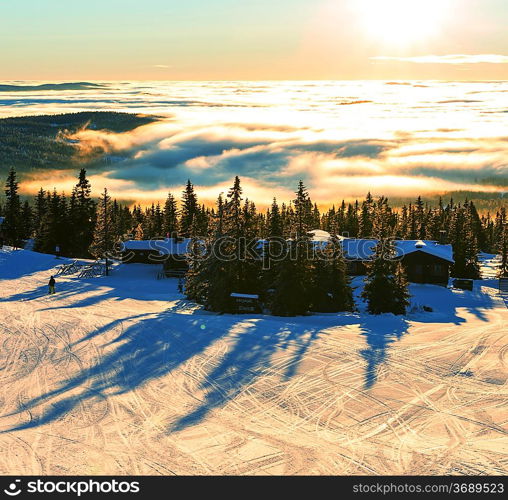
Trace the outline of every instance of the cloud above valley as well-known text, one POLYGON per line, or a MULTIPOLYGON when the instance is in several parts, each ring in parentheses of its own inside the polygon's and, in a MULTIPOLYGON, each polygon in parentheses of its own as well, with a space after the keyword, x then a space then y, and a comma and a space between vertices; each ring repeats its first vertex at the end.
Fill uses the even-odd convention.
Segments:
MULTIPOLYGON (((235 174, 242 178, 245 195, 260 205, 268 205, 274 196, 283 201, 290 200, 298 180, 303 179, 315 200, 325 204, 364 196, 368 190, 378 195, 408 196, 460 190, 502 193, 508 190, 508 126, 502 115, 508 83, 413 82, 211 82, 120 84, 106 96, 101 92, 86 99, 96 99, 95 109, 111 109, 109 101, 115 101, 115 110, 157 114, 164 117, 161 121, 119 134, 91 129, 83 130, 73 136, 84 154, 97 146, 107 152, 106 161, 89 169, 94 188, 98 191, 106 186, 118 198, 144 202, 164 199, 170 190, 178 195, 187 179, 191 179, 203 201, 210 202, 229 187, 235 174)), ((41 186, 52 189, 44 181, 48 173, 33 172, 22 188, 33 193, 41 186)), ((75 180, 73 172, 62 172, 51 180, 58 189, 69 188, 75 180)), ((67 97, 69 105, 85 96, 77 92, 67 97)))

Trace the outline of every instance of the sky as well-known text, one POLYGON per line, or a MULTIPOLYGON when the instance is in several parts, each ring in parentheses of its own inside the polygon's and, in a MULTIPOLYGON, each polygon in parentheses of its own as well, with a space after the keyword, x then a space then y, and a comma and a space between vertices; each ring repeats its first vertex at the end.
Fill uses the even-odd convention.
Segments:
POLYGON ((381 79, 498 80, 508 79, 508 2, 504 0, 260 0, 248 2, 233 0, 88 0, 84 2, 63 2, 59 0, 0 0, 0 80, 330 80, 381 79))

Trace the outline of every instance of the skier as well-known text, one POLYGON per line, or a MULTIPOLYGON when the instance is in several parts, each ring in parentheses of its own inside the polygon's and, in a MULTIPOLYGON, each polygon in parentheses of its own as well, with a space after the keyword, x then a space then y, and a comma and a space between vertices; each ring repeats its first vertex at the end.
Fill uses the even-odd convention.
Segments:
POLYGON ((47 294, 54 294, 55 292, 55 280, 53 276, 51 276, 48 284, 49 288, 49 293, 47 294))

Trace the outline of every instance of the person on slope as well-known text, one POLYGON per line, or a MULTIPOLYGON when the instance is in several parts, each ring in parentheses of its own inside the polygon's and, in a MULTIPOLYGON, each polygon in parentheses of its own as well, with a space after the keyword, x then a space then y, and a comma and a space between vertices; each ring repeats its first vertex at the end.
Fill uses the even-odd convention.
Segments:
POLYGON ((55 280, 53 276, 51 276, 48 284, 49 290, 48 294, 54 294, 55 292, 55 280))

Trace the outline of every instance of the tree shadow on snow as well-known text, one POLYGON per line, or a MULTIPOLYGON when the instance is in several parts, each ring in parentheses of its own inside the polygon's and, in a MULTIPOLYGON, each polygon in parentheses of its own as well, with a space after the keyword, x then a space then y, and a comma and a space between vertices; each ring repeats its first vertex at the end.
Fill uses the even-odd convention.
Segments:
MULTIPOLYGON (((202 327, 205 323, 190 315, 168 316, 162 314, 142 319, 123 330, 116 338, 104 346, 109 348, 110 352, 102 357, 91 367, 82 369, 79 373, 62 382, 60 386, 23 404, 14 414, 21 414, 26 411, 35 414, 34 408, 41 407, 42 411, 39 417, 17 426, 10 430, 19 430, 47 424, 63 417, 79 404, 102 396, 106 398, 131 391, 154 379, 162 377, 201 352, 227 333, 227 329, 202 327)), ((118 321, 114 321, 86 337, 98 335, 118 326, 118 321)), ((213 324, 217 317, 206 317, 206 324, 213 324)), ((124 321, 139 319, 142 315, 124 319, 124 321)))
MULTIPOLYGON (((173 432, 198 424, 213 410, 223 406, 250 387, 261 376, 278 374, 283 382, 293 378, 312 345, 329 328, 358 324, 367 346, 358 353, 365 361, 364 388, 369 389, 375 385, 380 366, 389 361, 389 347, 408 331, 408 321, 461 324, 465 320, 458 315, 457 308, 463 307, 483 320, 485 308, 493 307, 491 297, 432 288, 420 290, 418 296, 422 303, 433 307, 434 312, 411 314, 407 317, 390 315, 372 316, 361 314, 318 315, 291 319, 261 316, 217 315, 189 308, 182 308, 183 303, 170 306, 167 311, 159 314, 142 314, 114 321, 90 333, 72 345, 78 345, 112 331, 121 324, 121 330, 114 340, 105 345, 107 353, 92 366, 61 382, 60 386, 23 404, 16 413, 21 414, 28 411, 37 417, 10 430, 17 430, 40 426, 62 418, 80 403, 131 391, 152 380, 165 376, 221 339, 230 344, 224 355, 203 375, 198 387, 205 394, 193 409, 171 424, 168 431, 173 432), (282 358, 273 356, 284 350, 290 354, 282 358)), ((80 303, 99 302, 105 298, 122 296, 131 292, 105 289, 99 292, 98 297, 87 297, 80 303)))
POLYGON ((30 421, 22 423, 5 432, 38 427, 63 418, 79 405, 132 391, 152 380, 165 376, 222 338, 234 343, 219 364, 203 377, 200 387, 206 391, 204 399, 193 412, 181 418, 170 430, 177 430, 198 423, 214 408, 221 406, 245 389, 258 377, 270 369, 272 355, 283 345, 294 342, 297 347, 284 377, 291 377, 296 371, 296 367, 311 344, 317 337, 319 330, 304 324, 289 332, 285 321, 267 320, 260 316, 256 318, 208 314, 199 315, 166 313, 156 315, 142 314, 111 322, 75 342, 72 346, 83 343, 122 326, 119 334, 110 342, 102 346, 108 352, 91 366, 62 381, 59 386, 26 402, 15 412, 6 416, 30 414, 30 421), (126 328, 119 324, 131 322, 126 328))
POLYGON ((213 410, 224 405, 253 384, 260 376, 270 373, 272 366, 272 357, 278 350, 294 347, 282 376, 282 380, 286 380, 295 375, 299 364, 312 343, 317 339, 322 327, 309 327, 304 319, 303 324, 294 324, 290 330, 287 325, 276 320, 255 319, 242 322, 242 330, 236 332, 235 342, 232 348, 226 354, 217 367, 208 373, 198 388, 206 391, 204 399, 195 409, 172 424, 170 428, 170 432, 176 432, 199 423, 213 410))
POLYGON ((368 317, 365 321, 361 323, 362 333, 365 336, 367 347, 359 352, 366 362, 364 381, 364 389, 369 389, 373 387, 377 380, 377 376, 380 365, 388 361, 388 350, 391 344, 398 340, 408 332, 409 325, 405 317, 387 314, 376 317, 368 317))

